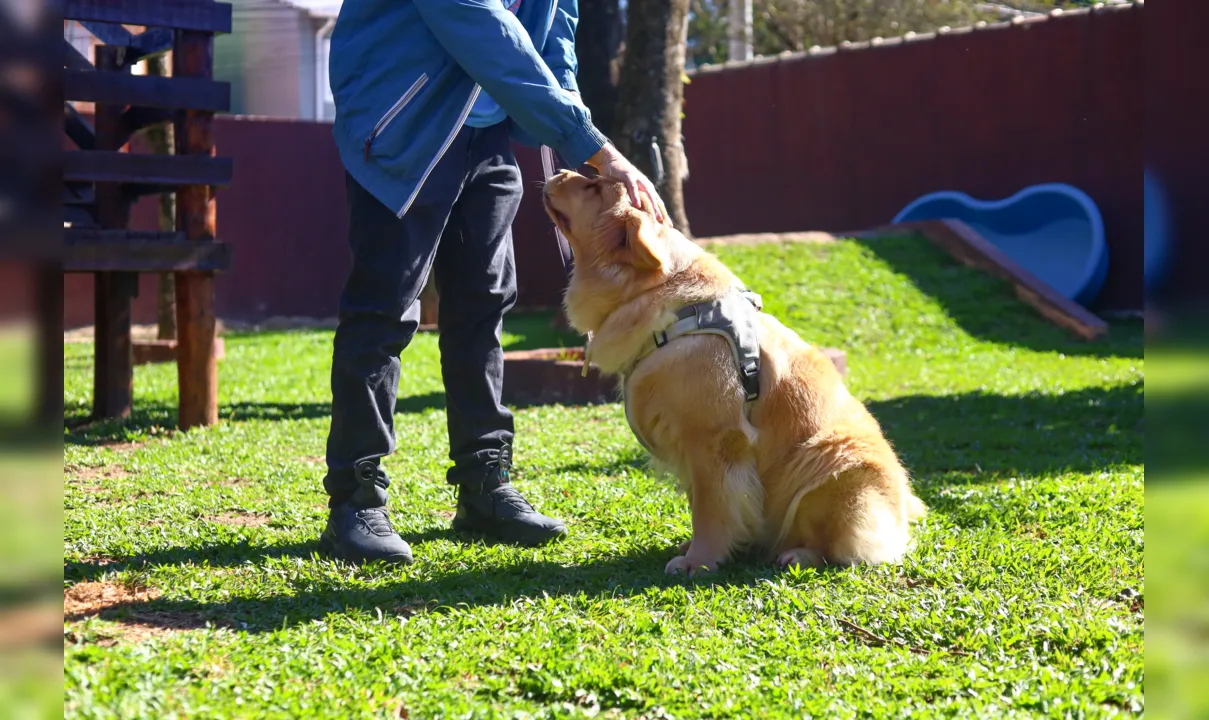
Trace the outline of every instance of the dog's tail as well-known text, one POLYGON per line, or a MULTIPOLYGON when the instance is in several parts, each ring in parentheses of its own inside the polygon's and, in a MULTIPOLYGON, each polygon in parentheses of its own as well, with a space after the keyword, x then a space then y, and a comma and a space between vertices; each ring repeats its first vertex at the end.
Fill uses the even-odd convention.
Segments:
POLYGON ((910 522, 921 518, 926 515, 928 508, 914 493, 909 493, 907 500, 907 520, 910 522))

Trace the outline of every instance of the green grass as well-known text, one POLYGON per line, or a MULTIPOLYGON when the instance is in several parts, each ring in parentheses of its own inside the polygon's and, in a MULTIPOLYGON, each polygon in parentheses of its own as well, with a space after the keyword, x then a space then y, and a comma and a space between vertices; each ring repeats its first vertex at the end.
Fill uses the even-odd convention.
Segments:
MULTIPOLYGON (((155 589, 160 597, 65 626, 65 713, 71 717, 568 717, 602 715, 665 717, 1099 716, 1139 712, 1143 705, 1143 344, 1140 324, 1114 324, 1109 340, 1076 342, 1015 300, 1008 286, 954 263, 923 242, 909 239, 721 248, 719 253, 782 320, 810 342, 849 351, 849 387, 870 406, 910 468, 932 514, 917 530, 917 547, 901 566, 781 573, 755 562, 737 562, 702 580, 666 577, 662 568, 691 528, 687 504, 666 482, 648 473, 619 405, 519 409, 516 483, 540 509, 567 520, 571 535, 559 545, 535 550, 466 542, 446 530, 454 494, 445 483, 445 422, 436 337, 419 335, 406 353, 396 422, 402 450, 387 460, 396 525, 413 545, 418 563, 406 569, 351 569, 312 555, 325 518, 321 457, 328 423, 330 332, 230 335, 221 368, 221 424, 189 433, 174 433, 175 372, 172 366, 138 368, 133 419, 65 432, 65 588, 86 579, 155 589), (127 634, 131 624, 210 626, 182 632, 127 634), (233 525, 220 520, 253 513, 262 525, 233 525)), ((91 345, 68 346, 66 403, 69 426, 88 415, 91 345)), ((511 319, 506 340, 511 347, 571 345, 577 339, 554 334, 544 316, 511 319)))

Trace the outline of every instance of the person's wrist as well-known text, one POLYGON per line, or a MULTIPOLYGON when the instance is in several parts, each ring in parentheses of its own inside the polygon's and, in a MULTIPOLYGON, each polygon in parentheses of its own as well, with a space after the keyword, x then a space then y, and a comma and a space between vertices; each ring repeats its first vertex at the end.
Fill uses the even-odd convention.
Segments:
POLYGON ((609 161, 612 157, 614 150, 610 144, 606 144, 595 154, 587 160, 587 164, 599 172, 609 161))

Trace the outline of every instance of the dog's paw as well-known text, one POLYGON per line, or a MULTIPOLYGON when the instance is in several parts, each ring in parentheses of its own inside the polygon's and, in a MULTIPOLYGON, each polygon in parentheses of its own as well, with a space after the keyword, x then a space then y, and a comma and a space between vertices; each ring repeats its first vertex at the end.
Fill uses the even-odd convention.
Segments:
POLYGON ((678 552, 682 555, 686 555, 691 547, 692 540, 691 538, 685 541, 678 546, 678 552))
POLYGON ((665 572, 670 575, 688 574, 691 578, 717 569, 719 562, 697 561, 691 559, 686 555, 679 555, 671 560, 665 567, 665 572))
POLYGON ((824 562, 821 554, 817 551, 805 548, 795 548, 786 551, 780 554, 777 559, 777 565, 782 568, 787 568, 795 566, 800 567, 818 567, 823 566, 824 562))

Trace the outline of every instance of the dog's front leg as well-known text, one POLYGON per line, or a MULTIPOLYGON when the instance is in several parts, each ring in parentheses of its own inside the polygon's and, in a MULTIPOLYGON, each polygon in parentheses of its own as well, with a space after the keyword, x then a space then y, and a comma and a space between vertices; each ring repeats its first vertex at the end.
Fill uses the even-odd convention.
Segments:
POLYGON ((693 535, 686 552, 672 559, 665 568, 667 573, 695 575, 702 572, 714 571, 727 558, 731 545, 732 531, 729 525, 730 515, 725 504, 724 489, 725 466, 719 462, 701 463, 690 465, 690 476, 691 492, 689 493, 693 535))

